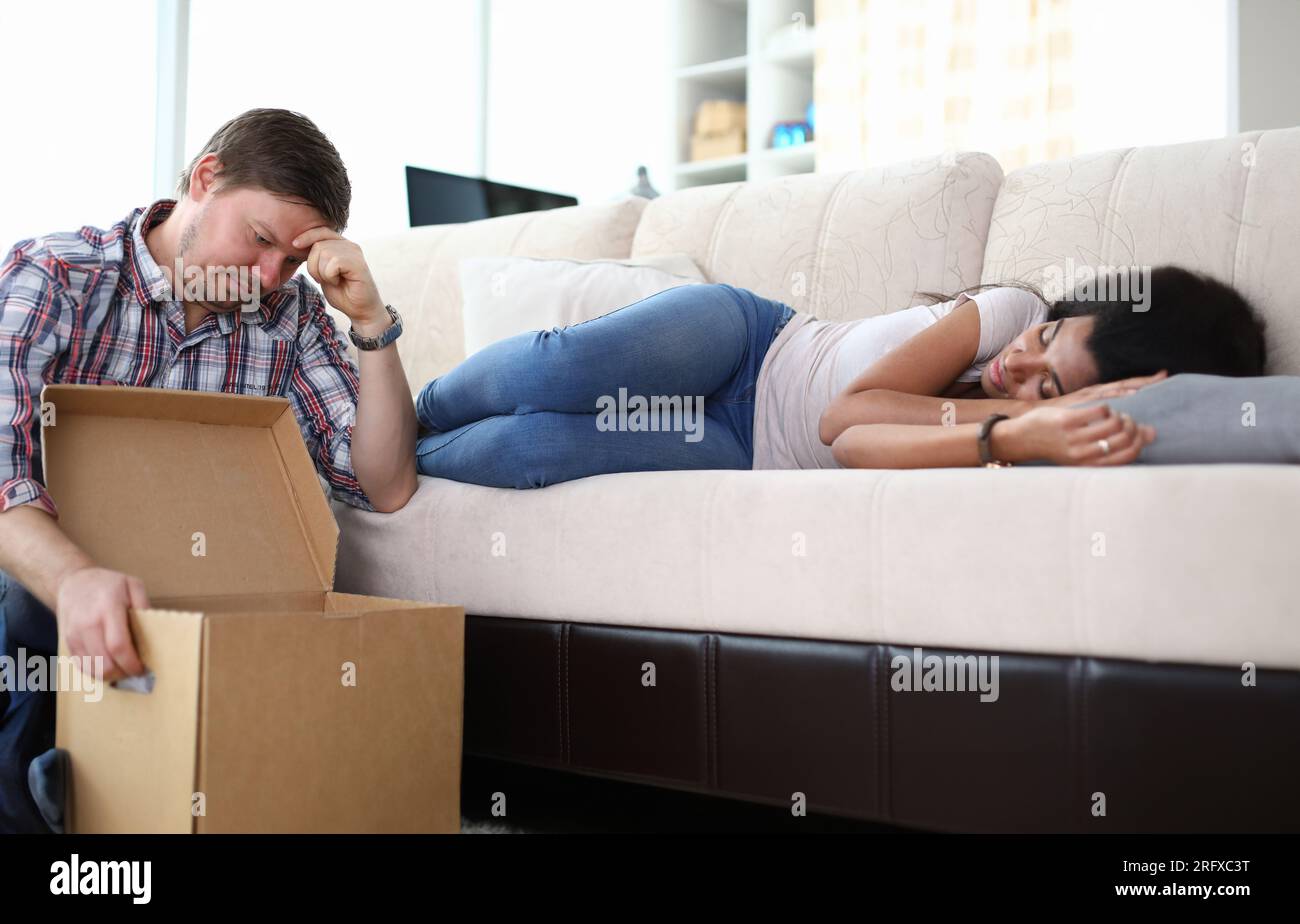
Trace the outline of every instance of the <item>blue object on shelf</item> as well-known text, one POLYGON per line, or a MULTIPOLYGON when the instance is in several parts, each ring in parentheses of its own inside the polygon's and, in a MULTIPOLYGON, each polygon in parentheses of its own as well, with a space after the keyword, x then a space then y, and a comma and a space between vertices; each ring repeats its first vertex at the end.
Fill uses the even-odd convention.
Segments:
POLYGON ((808 143, 811 127, 805 122, 779 122, 774 126, 771 147, 776 148, 792 147, 808 143))
POLYGON ((807 107, 805 115, 805 120, 811 130, 815 131, 814 107, 814 103, 810 102, 807 107))

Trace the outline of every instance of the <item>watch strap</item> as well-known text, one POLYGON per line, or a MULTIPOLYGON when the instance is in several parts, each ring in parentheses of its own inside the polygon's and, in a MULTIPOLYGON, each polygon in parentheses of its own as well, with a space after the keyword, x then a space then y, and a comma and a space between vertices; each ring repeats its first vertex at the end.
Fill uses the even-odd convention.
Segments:
POLYGON ((360 350, 371 351, 381 349, 394 341, 402 333, 402 322, 400 316, 391 305, 384 305, 392 323, 379 335, 370 337, 358 335, 353 328, 349 328, 348 335, 353 344, 360 350))
POLYGON ((996 413, 989 416, 981 423, 977 439, 980 461, 986 467, 1008 467, 1011 463, 995 460, 992 455, 990 444, 991 430, 998 421, 1009 419, 1008 415, 996 413))

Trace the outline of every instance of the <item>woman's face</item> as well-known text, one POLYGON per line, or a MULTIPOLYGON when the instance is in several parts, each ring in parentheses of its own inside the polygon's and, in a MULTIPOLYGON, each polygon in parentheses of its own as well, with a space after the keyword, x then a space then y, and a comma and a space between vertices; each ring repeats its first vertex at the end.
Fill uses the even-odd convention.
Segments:
POLYGON ((1099 375, 1094 359, 1084 346, 1096 320, 1090 315, 1042 323, 1029 328, 1007 345, 983 370, 980 381, 985 394, 993 398, 1008 398, 1022 400, 1042 400, 1075 391, 1098 382, 1099 375))

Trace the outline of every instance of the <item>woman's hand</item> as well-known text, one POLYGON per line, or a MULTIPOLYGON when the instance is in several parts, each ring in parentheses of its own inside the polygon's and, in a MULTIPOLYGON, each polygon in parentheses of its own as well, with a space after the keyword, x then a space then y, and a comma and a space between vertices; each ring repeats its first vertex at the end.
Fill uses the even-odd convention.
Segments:
POLYGON ((1064 395, 1043 399, 1039 404, 1053 407, 1068 407, 1100 399, 1112 399, 1131 394, 1144 387, 1167 378, 1167 370, 1163 370, 1151 376, 1134 377, 1113 382, 1096 384, 1064 395))
POLYGON ((1108 404, 1084 408, 1037 407, 1018 417, 999 422, 993 426, 990 437, 990 449, 995 459, 1014 462, 1045 460, 1060 465, 1118 465, 1133 462, 1144 447, 1155 439, 1155 427, 1137 424, 1128 414, 1114 414, 1108 404))

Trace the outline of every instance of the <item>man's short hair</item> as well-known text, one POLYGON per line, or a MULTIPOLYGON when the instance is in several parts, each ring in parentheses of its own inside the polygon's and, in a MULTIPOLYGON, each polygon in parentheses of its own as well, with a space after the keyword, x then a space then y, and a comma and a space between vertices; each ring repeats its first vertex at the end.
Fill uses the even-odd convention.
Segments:
POLYGON ((345 167, 335 147, 313 122, 301 114, 282 109, 259 108, 247 111, 222 125, 180 175, 177 191, 181 199, 187 195, 193 170, 203 156, 215 152, 219 159, 220 193, 242 188, 260 188, 279 196, 301 201, 315 208, 334 231, 341 233, 347 224, 350 206, 351 188, 345 167))

